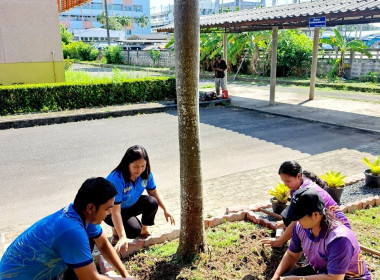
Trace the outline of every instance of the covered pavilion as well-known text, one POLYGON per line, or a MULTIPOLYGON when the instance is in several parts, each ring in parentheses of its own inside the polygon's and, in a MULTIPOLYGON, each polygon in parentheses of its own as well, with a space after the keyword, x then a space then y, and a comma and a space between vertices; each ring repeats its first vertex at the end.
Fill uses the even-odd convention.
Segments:
MULTIPOLYGON (((224 38, 223 42, 224 50, 224 59, 227 60, 227 33, 238 33, 248 31, 268 30, 272 29, 272 45, 270 91, 270 97, 269 104, 274 106, 275 102, 276 70, 277 56, 278 29, 284 29, 307 28, 311 20, 317 21, 325 19, 325 26, 332 26, 354 24, 360 24, 380 22, 380 0, 320 0, 316 1, 308 2, 264 8, 244 10, 219 14, 200 16, 200 30, 202 33, 219 32, 224 32, 224 38)), ((309 99, 314 99, 315 83, 316 76, 319 34, 319 30, 322 26, 317 23, 314 29, 313 52, 310 83, 310 90, 309 99)), ((174 32, 174 23, 160 28, 157 32, 174 32)))

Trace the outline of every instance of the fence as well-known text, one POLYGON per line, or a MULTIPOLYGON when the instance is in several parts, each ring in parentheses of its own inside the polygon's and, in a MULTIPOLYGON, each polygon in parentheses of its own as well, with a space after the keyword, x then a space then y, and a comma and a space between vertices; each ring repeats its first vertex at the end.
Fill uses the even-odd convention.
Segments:
MULTIPOLYGON (((372 59, 366 56, 357 52, 347 52, 345 55, 345 63, 347 68, 345 72, 348 79, 356 78, 360 76, 363 76, 369 72, 378 72, 380 69, 380 49, 373 49, 368 51, 372 54, 372 59)), ((157 62, 154 65, 148 51, 123 51, 122 53, 126 64, 133 65, 147 66, 168 67, 175 67, 175 54, 171 51, 161 51, 161 55, 157 62)), ((336 59, 340 58, 340 52, 333 50, 325 50, 320 53, 318 59, 318 66, 317 75, 326 75, 332 68, 336 59)))
POLYGON ((150 56, 149 51, 123 51, 122 53, 124 57, 124 61, 126 64, 133 65, 147 66, 168 67, 174 67, 175 65, 174 54, 173 52, 169 50, 170 51, 161 51, 161 55, 157 62, 154 65, 152 59, 150 56))
MULTIPOLYGON (((351 79, 363 76, 369 72, 378 72, 380 69, 380 49, 370 49, 369 52, 373 56, 369 59, 367 56, 357 52, 347 52, 344 57, 345 65, 345 73, 347 78, 351 79)), ((324 75, 329 72, 330 72, 335 63, 336 59, 340 58, 340 52, 333 50, 325 50, 318 56, 318 66, 317 75, 324 75)))

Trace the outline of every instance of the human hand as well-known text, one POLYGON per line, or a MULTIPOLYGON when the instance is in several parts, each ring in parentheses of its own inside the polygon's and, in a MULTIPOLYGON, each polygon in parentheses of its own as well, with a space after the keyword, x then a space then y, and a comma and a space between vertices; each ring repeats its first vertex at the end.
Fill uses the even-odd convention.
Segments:
POLYGON ((115 251, 118 253, 120 253, 122 251, 124 252, 128 250, 128 241, 126 237, 123 237, 119 239, 119 240, 114 247, 115 251))
POLYGON ((276 224, 276 229, 280 228, 284 228, 285 230, 286 227, 283 221, 277 221, 276 224))
POLYGON ((283 243, 280 239, 270 238, 266 238, 268 239, 262 239, 261 242, 264 246, 279 247, 280 247, 284 244, 283 243))
POLYGON ((174 218, 169 211, 164 211, 164 214, 167 222, 169 222, 169 218, 170 220, 171 225, 175 225, 175 221, 174 218))

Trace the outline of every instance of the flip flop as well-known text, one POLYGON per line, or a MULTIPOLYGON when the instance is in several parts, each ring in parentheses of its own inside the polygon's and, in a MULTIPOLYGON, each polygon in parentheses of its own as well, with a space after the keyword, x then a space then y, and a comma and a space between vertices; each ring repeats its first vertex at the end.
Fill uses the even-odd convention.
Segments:
POLYGON ((151 236, 151 234, 149 233, 145 233, 141 234, 137 237, 140 239, 145 239, 151 236))
POLYGON ((112 246, 115 246, 119 240, 119 237, 114 235, 113 235, 111 239, 111 242, 112 246))

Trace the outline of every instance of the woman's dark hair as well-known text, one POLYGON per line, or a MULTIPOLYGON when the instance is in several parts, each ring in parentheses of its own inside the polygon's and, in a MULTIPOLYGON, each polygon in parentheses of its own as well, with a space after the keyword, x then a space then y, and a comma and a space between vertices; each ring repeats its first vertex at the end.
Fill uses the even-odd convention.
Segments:
POLYGON ((124 156, 119 164, 113 171, 121 172, 124 178, 125 183, 130 181, 130 177, 129 164, 133 162, 142 158, 146 161, 146 168, 140 176, 144 179, 148 179, 150 175, 151 171, 150 163, 149 158, 147 152, 144 147, 143 147, 139 145, 135 145, 129 148, 128 148, 124 156))
MULTIPOLYGON (((344 224, 343 221, 339 220, 334 214, 332 211, 325 208, 323 211, 320 211, 319 214, 322 215, 322 219, 320 225, 323 228, 328 228, 333 225, 336 224, 344 224)), ((312 213, 307 213, 307 216, 311 217, 312 213)))
POLYGON ((306 171, 302 171, 302 167, 295 161, 284 161, 286 162, 282 163, 279 169, 278 174, 284 174, 289 175, 293 177, 295 177, 299 174, 310 179, 322 188, 326 188, 327 186, 326 182, 324 181, 316 175, 314 173, 306 171))
POLYGON ((93 203, 97 210, 99 206, 105 203, 112 198, 116 196, 117 192, 115 187, 113 183, 101 177, 95 178, 90 178, 85 181, 82 185, 77 194, 74 200, 74 206, 76 210, 80 211, 85 210, 88 204, 93 203))

